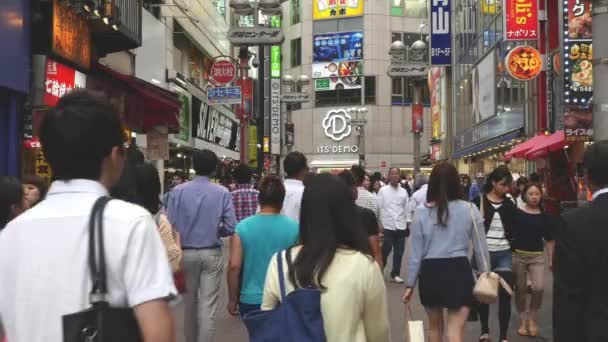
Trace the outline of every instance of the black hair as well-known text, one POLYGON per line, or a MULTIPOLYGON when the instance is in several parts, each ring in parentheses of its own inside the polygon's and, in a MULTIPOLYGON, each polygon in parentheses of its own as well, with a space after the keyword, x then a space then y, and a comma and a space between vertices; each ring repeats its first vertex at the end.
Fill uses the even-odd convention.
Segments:
POLYGON ((234 178, 238 184, 250 184, 252 179, 253 171, 250 167, 244 164, 239 164, 234 170, 233 172, 234 178))
POLYGON ((136 183, 136 176, 135 172, 136 167, 144 163, 143 158, 143 153, 137 149, 136 145, 130 145, 125 152, 125 161, 123 170, 120 178, 117 184, 110 189, 110 193, 113 198, 120 199, 128 202, 135 203, 138 199, 136 183))
POLYGON ((148 210, 153 215, 157 214, 160 209, 161 203, 160 199, 161 185, 160 177, 156 168, 151 164, 145 163, 136 166, 134 170, 134 177, 136 193, 136 199, 134 203, 138 204, 148 210))
POLYGON ((483 189, 485 194, 487 194, 493 190, 493 182, 501 182, 503 181, 510 185, 513 181, 512 175, 507 166, 501 165, 495 169, 489 174, 487 178, 483 189))
POLYGON ((40 198, 39 201, 42 201, 46 196, 47 190, 48 192, 48 187, 47 183, 45 179, 36 175, 25 175, 22 180, 22 184, 29 184, 35 186, 38 190, 40 194, 40 198))
POLYGON ((597 142, 588 147, 584 154, 583 161, 583 165, 589 176, 591 184, 598 188, 603 188, 608 187, 608 142, 604 141, 597 142))
POLYGON ((522 176, 517 179, 516 184, 518 187, 522 185, 526 185, 530 183, 530 182, 527 177, 523 176, 522 176))
POLYGON ((451 164, 446 162, 442 162, 434 167, 431 173, 427 193, 427 203, 434 203, 437 209, 437 221, 440 226, 446 226, 449 215, 449 202, 452 201, 461 199, 464 197, 457 169, 451 164))
POLYGON ((542 185, 539 183, 533 182, 529 182, 525 185, 524 189, 521 194, 521 197, 525 204, 526 202, 527 204, 527 193, 530 188, 535 187, 538 189, 541 195, 541 200, 539 203, 539 207, 543 210, 542 200, 543 190, 542 185))
POLYGON ((284 201, 286 192, 284 185, 282 181, 278 176, 274 175, 265 176, 260 185, 258 199, 260 206, 270 206, 276 209, 281 210, 283 206, 284 201))
POLYGON ((325 289, 321 281, 332 262, 338 248, 347 248, 370 256, 371 252, 367 237, 355 213, 355 206, 350 189, 336 176, 329 174, 321 174, 311 179, 304 191, 301 204, 300 225, 300 240, 302 247, 289 270, 290 281, 300 287, 311 287, 325 289))
POLYGON ((542 183, 542 179, 541 175, 535 172, 531 174, 529 180, 531 182, 538 183, 542 183))
POLYGON ((176 171, 173 175, 173 177, 178 177, 182 179, 182 181, 186 181, 187 179, 185 173, 181 171, 176 171))
POLYGON ((216 170, 218 166, 219 161, 217 156, 212 150, 204 149, 206 150, 195 151, 193 154, 193 167, 197 175, 202 176, 209 176, 213 174, 216 170))
POLYGON ((304 186, 307 186, 312 179, 313 178, 317 176, 317 174, 313 172, 309 172, 306 176, 304 180, 303 181, 304 186))
POLYGON ((390 167, 388 170, 388 173, 386 174, 390 175, 391 171, 394 169, 398 170, 398 171, 401 178, 401 171, 399 167, 398 167, 392 166, 394 167, 390 167))
POLYGON ((4 228, 8 222, 12 219, 12 215, 11 211, 12 207, 16 205, 22 208, 23 204, 23 198, 24 194, 22 184, 17 178, 9 176, 0 176, 0 230, 4 228))
POLYGON ((350 188, 355 186, 356 185, 355 180, 352 174, 352 173, 347 170, 344 170, 338 174, 338 177, 350 188))
POLYGON ((365 170, 361 167, 356 165, 351 167, 351 173, 357 186, 361 186, 364 183, 366 174, 365 170))
POLYGON ((119 114, 112 106, 108 100, 85 90, 75 90, 62 97, 54 108, 50 109, 43 119, 40 130, 40 138, 45 157, 52 169, 54 179, 64 180, 77 179, 99 180, 103 160, 111 154, 113 148, 118 147, 122 148, 125 141, 125 136, 119 114))
POLYGON ((294 178, 298 176, 302 171, 308 171, 307 159, 304 154, 300 152, 294 151, 296 152, 290 152, 285 158, 284 163, 283 161, 284 170, 288 178, 294 178))

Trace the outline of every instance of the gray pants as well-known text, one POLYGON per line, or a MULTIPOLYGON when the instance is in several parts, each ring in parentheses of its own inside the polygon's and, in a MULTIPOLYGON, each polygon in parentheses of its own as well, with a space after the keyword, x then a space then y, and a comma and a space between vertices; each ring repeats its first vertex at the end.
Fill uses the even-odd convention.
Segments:
POLYGON ((183 257, 184 270, 186 278, 186 292, 184 295, 185 317, 185 336, 187 342, 213 342, 216 328, 216 316, 219 300, 219 292, 223 269, 223 265, 222 248, 216 249, 185 250, 183 257))

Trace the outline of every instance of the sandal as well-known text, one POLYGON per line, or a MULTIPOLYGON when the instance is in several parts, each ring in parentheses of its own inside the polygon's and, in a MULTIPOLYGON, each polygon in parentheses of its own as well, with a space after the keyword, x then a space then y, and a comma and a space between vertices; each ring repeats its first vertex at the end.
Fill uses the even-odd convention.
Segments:
POLYGON ((489 334, 485 333, 487 334, 482 334, 479 339, 479 342, 491 342, 489 335, 489 334))

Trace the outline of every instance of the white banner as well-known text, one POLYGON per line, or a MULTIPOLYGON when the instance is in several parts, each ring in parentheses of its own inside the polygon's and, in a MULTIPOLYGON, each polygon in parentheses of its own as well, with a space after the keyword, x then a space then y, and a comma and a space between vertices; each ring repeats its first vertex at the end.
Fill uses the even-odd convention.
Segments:
POLYGON ((280 90, 281 86, 281 79, 277 78, 272 78, 271 81, 270 111, 271 126, 271 153, 274 155, 281 155, 281 100, 280 102, 281 92, 280 90))

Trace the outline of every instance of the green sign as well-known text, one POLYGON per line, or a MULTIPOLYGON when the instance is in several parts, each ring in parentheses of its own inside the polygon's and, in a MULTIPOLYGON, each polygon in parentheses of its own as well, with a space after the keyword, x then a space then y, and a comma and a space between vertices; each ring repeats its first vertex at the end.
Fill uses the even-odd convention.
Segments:
MULTIPOLYGON (((271 46, 271 78, 281 78, 281 46, 271 46)), ((281 28, 281 16, 272 16, 270 21, 271 27, 277 28, 281 28)))
POLYGON ((330 80, 328 79, 316 79, 315 82, 315 90, 330 90, 330 80))
POLYGON ((180 92, 181 107, 179 115, 180 130, 176 137, 181 140, 188 142, 190 137, 190 96, 180 92))

